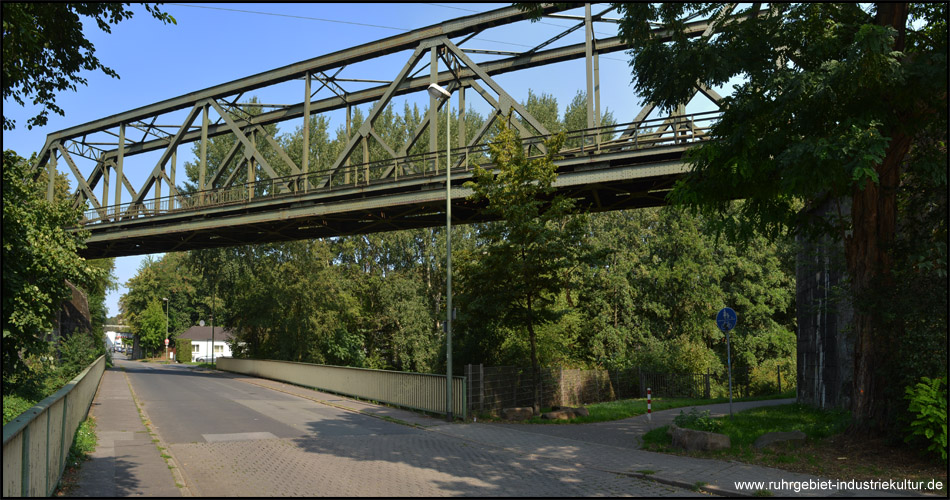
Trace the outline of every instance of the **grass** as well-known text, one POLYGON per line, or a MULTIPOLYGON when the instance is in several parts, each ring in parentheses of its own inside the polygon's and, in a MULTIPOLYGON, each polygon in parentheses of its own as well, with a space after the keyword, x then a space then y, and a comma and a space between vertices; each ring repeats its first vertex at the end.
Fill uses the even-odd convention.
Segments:
MULTIPOLYGON (((585 406, 590 414, 586 417, 579 417, 569 420, 547 420, 537 416, 519 422, 530 424, 582 424, 618 420, 646 414, 647 410, 647 402, 645 398, 637 398, 590 404, 585 406)), ((653 412, 658 411, 677 408, 722 403, 728 403, 728 397, 707 399, 695 398, 653 398, 651 408, 653 412)), ((782 393, 765 396, 740 398, 732 400, 735 402, 790 398, 796 397, 796 389, 793 388, 782 393)), ((487 420, 502 420, 497 418, 490 418, 486 415, 479 415, 480 418, 487 420)), ((542 413, 550 410, 550 408, 543 408, 542 413)))
MULTIPOLYGON (((724 460, 733 460, 841 480, 896 480, 905 479, 927 483, 933 480, 942 481, 942 490, 925 492, 947 495, 947 471, 945 463, 926 456, 920 451, 904 446, 897 446, 882 439, 870 439, 845 435, 844 431, 850 423, 849 412, 823 410, 799 404, 790 404, 749 409, 735 414, 733 418, 725 417, 718 419, 723 424, 718 432, 729 435, 732 445, 730 449, 705 452, 687 452, 672 448, 666 426, 651 430, 642 437, 644 450, 724 460), (751 447, 754 440, 765 432, 800 430, 807 435, 806 443, 798 447, 780 446, 758 450, 751 447)), ((756 491, 754 496, 770 496, 768 491, 756 491)))
MULTIPOLYGON (((822 439, 842 432, 850 422, 849 414, 844 411, 832 411, 822 410, 799 404, 790 404, 749 409, 735 414, 733 418, 725 417, 718 419, 721 423, 719 433, 728 435, 732 444, 732 449, 719 451, 725 456, 732 456, 738 454, 747 454, 756 438, 768 432, 799 430, 805 433, 809 439, 822 439)), ((672 439, 667 434, 668 425, 652 430, 643 436, 645 447, 659 451, 668 451, 672 439)), ((775 454, 777 461, 782 462, 782 454, 775 454)))
POLYGON ((77 430, 67 456, 64 472, 62 477, 54 493, 54 496, 69 496, 70 492, 74 489, 78 480, 78 472, 81 463, 89 459, 88 455, 95 451, 98 443, 96 432, 96 423, 94 417, 90 416, 82 422, 77 430))

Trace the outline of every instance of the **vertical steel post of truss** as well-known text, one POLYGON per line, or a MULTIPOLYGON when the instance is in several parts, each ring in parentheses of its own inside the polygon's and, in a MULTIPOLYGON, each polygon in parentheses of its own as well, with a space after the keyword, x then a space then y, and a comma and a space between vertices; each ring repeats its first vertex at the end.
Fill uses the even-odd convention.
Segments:
POLYGON ((685 118, 685 104, 678 104, 676 111, 676 115, 673 120, 674 124, 673 131, 674 129, 674 137, 678 140, 674 141, 680 143, 685 143, 687 139, 684 137, 688 134, 685 129, 687 128, 685 118))
MULTIPOLYGON (((169 191, 171 195, 171 187, 175 186, 176 163, 177 157, 177 146, 172 149, 170 164, 170 187, 169 191)), ((174 208, 172 204, 174 202, 170 198, 168 210, 174 208)))
MULTIPOLYGON (((160 210, 161 198, 162 191, 161 186, 163 179, 163 175, 165 171, 165 166, 163 163, 160 167, 160 173, 159 177, 155 180, 155 199, 154 212, 157 216, 160 210)), ((171 191, 169 188, 169 192, 171 191)))
POLYGON ((365 174, 365 181, 368 186, 369 182, 369 136, 364 136, 362 139, 363 161, 364 170, 365 174))
MULTIPOLYGON (((458 144, 460 148, 465 148, 466 142, 465 111, 465 87, 460 85, 458 93, 459 99, 458 130, 458 144)), ((464 163, 466 170, 468 167, 468 149, 466 148, 464 152, 464 163)))
MULTIPOLYGON (((248 169, 247 179, 248 199, 249 201, 253 199, 254 195, 256 176, 256 168, 254 156, 251 154, 248 155, 248 169)), ((251 141, 252 147, 256 148, 256 130, 251 130, 251 141)), ((244 153, 248 154, 248 152, 244 153)))
POLYGON ((50 148, 49 155, 50 153, 50 159, 47 165, 47 173, 48 177, 47 190, 47 199, 51 204, 54 200, 54 187, 56 175, 56 154, 57 152, 55 148, 50 148))
MULTIPOLYGON (((437 116, 438 102, 436 97, 430 95, 429 111, 428 122, 430 142, 429 147, 429 152, 432 158, 434 174, 438 172, 438 159, 436 154, 437 150, 437 116)), ((438 64, 437 51, 438 47, 432 47, 431 51, 430 74, 430 83, 438 83, 438 64)))
POLYGON ((104 158, 99 161, 102 161, 103 173, 103 178, 102 206, 104 209, 104 220, 108 220, 109 193, 110 189, 110 163, 104 158))
POLYGON ((206 102, 202 107, 202 125, 201 132, 200 155, 198 189, 200 193, 201 191, 200 198, 201 205, 204 201, 205 179, 206 178, 207 162, 208 129, 209 123, 209 108, 206 102))
MULTIPOLYGON (((346 110, 346 137, 349 138, 351 133, 351 106, 347 103, 346 110)), ((350 160, 348 155, 345 161, 344 168, 345 166, 344 177, 344 184, 348 185, 350 176, 350 160)), ((330 186, 329 180, 327 185, 330 186)))
POLYGON ((125 137, 125 125, 123 122, 119 127, 119 134, 116 167, 115 201, 117 216, 120 209, 121 201, 121 193, 123 186, 123 172, 125 137))
POLYGON ((304 119, 304 127, 302 143, 301 171, 303 175, 303 189, 305 193, 308 189, 309 150, 310 124, 311 76, 309 71, 305 73, 305 82, 304 119))
MULTIPOLYGON (((594 116, 594 92, 593 69, 592 64, 593 60, 592 53, 593 52, 592 41, 593 35, 591 13, 591 4, 585 3, 585 51, 586 73, 587 105, 587 128, 593 128, 595 123, 594 116)), ((585 136, 584 143, 588 139, 585 136)))
MULTIPOLYGON (((594 121, 595 125, 598 129, 595 139, 598 151, 601 143, 601 132, 599 129, 601 126, 600 95, 599 74, 599 56, 597 51, 596 42, 592 39, 593 60, 594 100, 595 100, 594 121)), ((593 39, 593 30, 592 32, 592 37, 593 39)))

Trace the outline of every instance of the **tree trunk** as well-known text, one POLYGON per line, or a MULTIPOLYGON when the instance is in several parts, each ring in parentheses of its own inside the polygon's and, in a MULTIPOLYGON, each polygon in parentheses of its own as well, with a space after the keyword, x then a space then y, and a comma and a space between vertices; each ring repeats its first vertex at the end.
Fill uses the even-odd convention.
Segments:
MULTIPOLYGON (((901 167, 910 148, 911 138, 896 130, 896 125, 890 134, 891 140, 884 160, 876 166, 879 182, 866 181, 863 187, 855 186, 852 190, 852 235, 847 237, 845 243, 848 272, 852 281, 852 297, 859 298, 869 291, 872 285, 882 280, 885 285, 890 276, 892 246, 895 240, 897 209, 897 190, 899 186, 901 167)), ((886 423, 885 399, 883 393, 885 382, 882 378, 881 364, 888 358, 883 340, 888 332, 877 312, 866 310, 859 305, 854 311, 854 331, 855 339, 851 407, 854 423, 851 428, 851 433, 864 433, 880 431, 886 423)), ((878 4, 877 24, 894 27, 898 34, 895 43, 895 50, 903 50, 905 26, 908 12, 907 4, 878 4)))

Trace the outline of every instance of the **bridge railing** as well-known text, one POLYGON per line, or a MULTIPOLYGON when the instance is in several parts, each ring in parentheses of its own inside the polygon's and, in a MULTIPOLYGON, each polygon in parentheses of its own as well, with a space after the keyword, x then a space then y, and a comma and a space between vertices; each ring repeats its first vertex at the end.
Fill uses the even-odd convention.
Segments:
POLYGON ((105 368, 105 356, 101 356, 61 389, 3 426, 3 476, 2 497, 51 496, 63 473, 68 453, 79 424, 85 419, 95 395, 105 368))
MULTIPOLYGON (((291 383, 303 386, 438 414, 446 414, 446 376, 442 375, 355 368, 284 361, 226 358, 218 358, 218 368, 222 370, 291 383)), ((466 377, 453 376, 453 414, 464 419, 467 415, 466 377)))
MULTIPOLYGON (((440 175, 445 172, 446 157, 444 151, 433 153, 421 153, 345 166, 335 170, 316 170, 308 173, 256 180, 221 188, 170 195, 165 197, 145 200, 141 204, 124 203, 85 211, 82 225, 184 212, 201 208, 242 204, 257 200, 363 186, 409 178, 440 175)), ((600 152, 630 151, 694 143, 708 138, 708 132, 720 115, 719 111, 708 112, 631 122, 566 132, 560 156, 568 157, 600 152)), ((468 147, 453 149, 451 159, 453 170, 465 171, 477 164, 487 166, 489 162, 489 146, 484 143, 468 147)), ((551 135, 537 135, 522 138, 522 144, 530 159, 542 155, 539 146, 551 135)))

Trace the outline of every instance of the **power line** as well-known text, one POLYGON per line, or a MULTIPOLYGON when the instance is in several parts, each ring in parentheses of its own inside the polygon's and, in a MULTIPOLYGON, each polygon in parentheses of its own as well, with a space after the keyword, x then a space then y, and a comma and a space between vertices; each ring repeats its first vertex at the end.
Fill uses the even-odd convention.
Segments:
POLYGON ((214 10, 219 10, 272 16, 293 18, 345 24, 394 30, 405 31, 411 31, 411 29, 393 27, 346 21, 302 16, 283 14, 255 11, 217 7, 213 7, 205 5, 192 5, 184 4, 170 3, 167 5, 173 5, 186 7, 199 8, 214 10))
MULTIPOLYGON (((169 5, 216 10, 281 17, 285 17, 299 19, 353 25, 386 29, 408 32, 413 30, 411 29, 347 21, 320 18, 294 15, 236 9, 203 5, 195 5, 172 3, 166 4, 169 5)), ((534 46, 509 42, 486 39, 479 37, 475 37, 474 40, 531 48, 534 46)), ((430 4, 437 6, 479 13, 480 11, 436 4, 430 4)), ((602 56, 601 59, 623 62, 623 60, 602 56)), ((540 24, 546 24, 563 28, 563 26, 556 25, 541 22, 540 24)))

